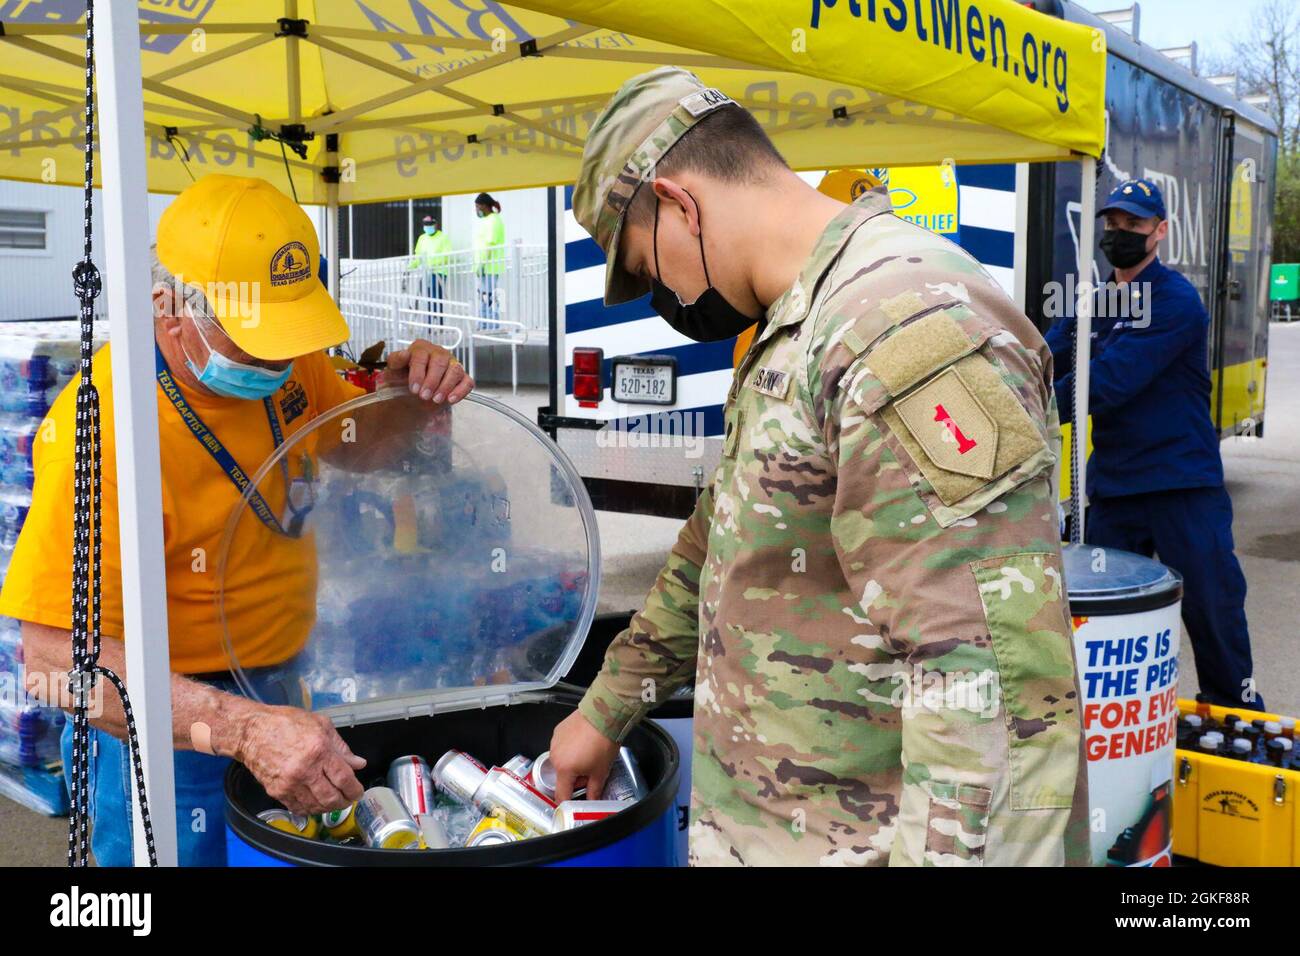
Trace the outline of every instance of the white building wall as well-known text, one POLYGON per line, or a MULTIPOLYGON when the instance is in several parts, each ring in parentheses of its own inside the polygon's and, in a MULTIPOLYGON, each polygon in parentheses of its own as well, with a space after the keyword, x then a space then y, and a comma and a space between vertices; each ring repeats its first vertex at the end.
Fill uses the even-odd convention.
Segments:
MULTIPOLYGON (((33 209, 46 211, 47 239, 45 251, 0 249, 0 321, 10 321, 76 317, 78 304, 72 289, 71 273, 82 254, 82 193, 81 188, 0 180, 0 208, 33 209)), ((174 196, 151 193, 149 200, 150 235, 155 235, 159 219, 174 196)), ((92 257, 102 271, 104 265, 102 228, 102 216, 96 190, 95 223, 92 257)), ((324 233, 325 207, 304 207, 321 238, 324 233)))

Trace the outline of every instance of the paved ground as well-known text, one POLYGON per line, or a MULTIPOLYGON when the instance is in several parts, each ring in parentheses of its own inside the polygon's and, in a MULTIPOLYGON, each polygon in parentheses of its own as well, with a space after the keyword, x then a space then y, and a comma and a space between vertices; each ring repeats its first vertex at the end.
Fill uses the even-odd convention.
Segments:
MULTIPOLYGON (((1297 625, 1297 610, 1300 605, 1300 325, 1296 324, 1271 327, 1266 436, 1253 440, 1235 439, 1222 446, 1228 485, 1234 501, 1236 547, 1249 584, 1248 607, 1259 687, 1273 711, 1300 715, 1300 629, 1297 625)), ((599 519, 604 560, 600 610, 623 610, 638 607, 676 537, 679 521, 601 512, 599 519)), ((62 865, 66 849, 66 821, 46 819, 0 797, 0 865, 62 865)), ((517 397, 495 389, 483 389, 532 416, 545 397, 540 389, 523 389, 517 397)), ((1181 694, 1188 697, 1197 689, 1194 664, 1184 639, 1181 694)))

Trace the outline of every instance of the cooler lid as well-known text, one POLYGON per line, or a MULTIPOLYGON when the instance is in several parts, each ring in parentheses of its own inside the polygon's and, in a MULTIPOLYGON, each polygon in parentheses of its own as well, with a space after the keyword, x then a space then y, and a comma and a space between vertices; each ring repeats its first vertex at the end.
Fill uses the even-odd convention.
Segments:
POLYGON ((1168 606, 1180 599, 1182 594, 1182 578, 1177 572, 1152 559, 1117 549, 1084 544, 1070 544, 1063 547, 1063 569, 1071 610, 1075 614, 1109 614, 1130 613, 1168 606))
POLYGON ((294 434, 257 471, 228 522, 217 564, 217 605, 231 673, 246 695, 269 703, 302 702, 344 725, 511 702, 553 686, 572 665, 594 615, 599 581, 599 547, 596 520, 586 489, 571 463, 539 428, 509 407, 475 393, 454 406, 430 406, 401 389, 388 389, 337 406, 294 434))

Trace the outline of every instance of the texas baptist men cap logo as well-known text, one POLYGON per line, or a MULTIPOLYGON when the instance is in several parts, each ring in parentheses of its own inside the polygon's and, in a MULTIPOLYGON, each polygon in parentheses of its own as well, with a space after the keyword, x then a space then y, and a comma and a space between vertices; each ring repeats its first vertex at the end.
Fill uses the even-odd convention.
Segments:
POLYGON ((280 247, 271 259, 270 270, 271 286, 291 285, 311 277, 311 262, 307 249, 301 242, 292 241, 280 247))

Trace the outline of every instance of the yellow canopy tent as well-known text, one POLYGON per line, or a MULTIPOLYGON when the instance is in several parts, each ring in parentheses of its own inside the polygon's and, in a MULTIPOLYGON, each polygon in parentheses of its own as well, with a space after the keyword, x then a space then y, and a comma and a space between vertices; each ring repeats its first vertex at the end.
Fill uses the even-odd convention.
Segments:
MULTIPOLYGON (((1003 0, 879 3, 860 0, 690 0, 669 5, 603 0, 501 3, 483 0, 301 0, 278 7, 263 0, 209 0, 203 2, 139 5, 149 189, 175 193, 210 170, 261 176, 288 189, 281 144, 262 136, 283 136, 299 200, 323 204, 329 199, 323 168, 340 167, 340 203, 573 182, 587 129, 613 91, 632 74, 666 63, 685 66, 753 110, 795 168, 1064 159, 1075 153, 1100 154, 1104 129, 1102 104, 1105 56, 1100 34, 1003 0)), ((78 3, 33 2, 20 5, 0 41, 0 178, 79 184, 84 43, 78 3)))
MULTIPOLYGON (((692 0, 650 4, 640 0, 315 0, 181 0, 127 4, 102 0, 95 7, 95 57, 99 104, 97 181, 104 186, 105 286, 113 350, 122 578, 127 661, 160 862, 176 863, 170 697, 152 329, 136 319, 150 312, 146 191, 177 192, 203 173, 218 171, 259 176, 333 211, 326 252, 336 252, 338 204, 574 181, 586 132, 609 95, 629 76, 665 63, 685 66, 751 109, 795 168, 1080 159, 1084 168, 1082 257, 1091 257, 1094 168, 1104 140, 1105 40, 1100 32, 1039 14, 1010 0, 692 0)), ((83 5, 75 0, 29 0, 8 6, 0 28, 0 178, 81 184, 85 59, 83 5)), ((1088 321, 1085 283, 1080 283, 1079 414, 1086 414, 1088 321)), ((332 287, 337 295, 337 254, 330 254, 332 287)), ((144 840, 136 838, 137 863, 146 859, 144 840)))

